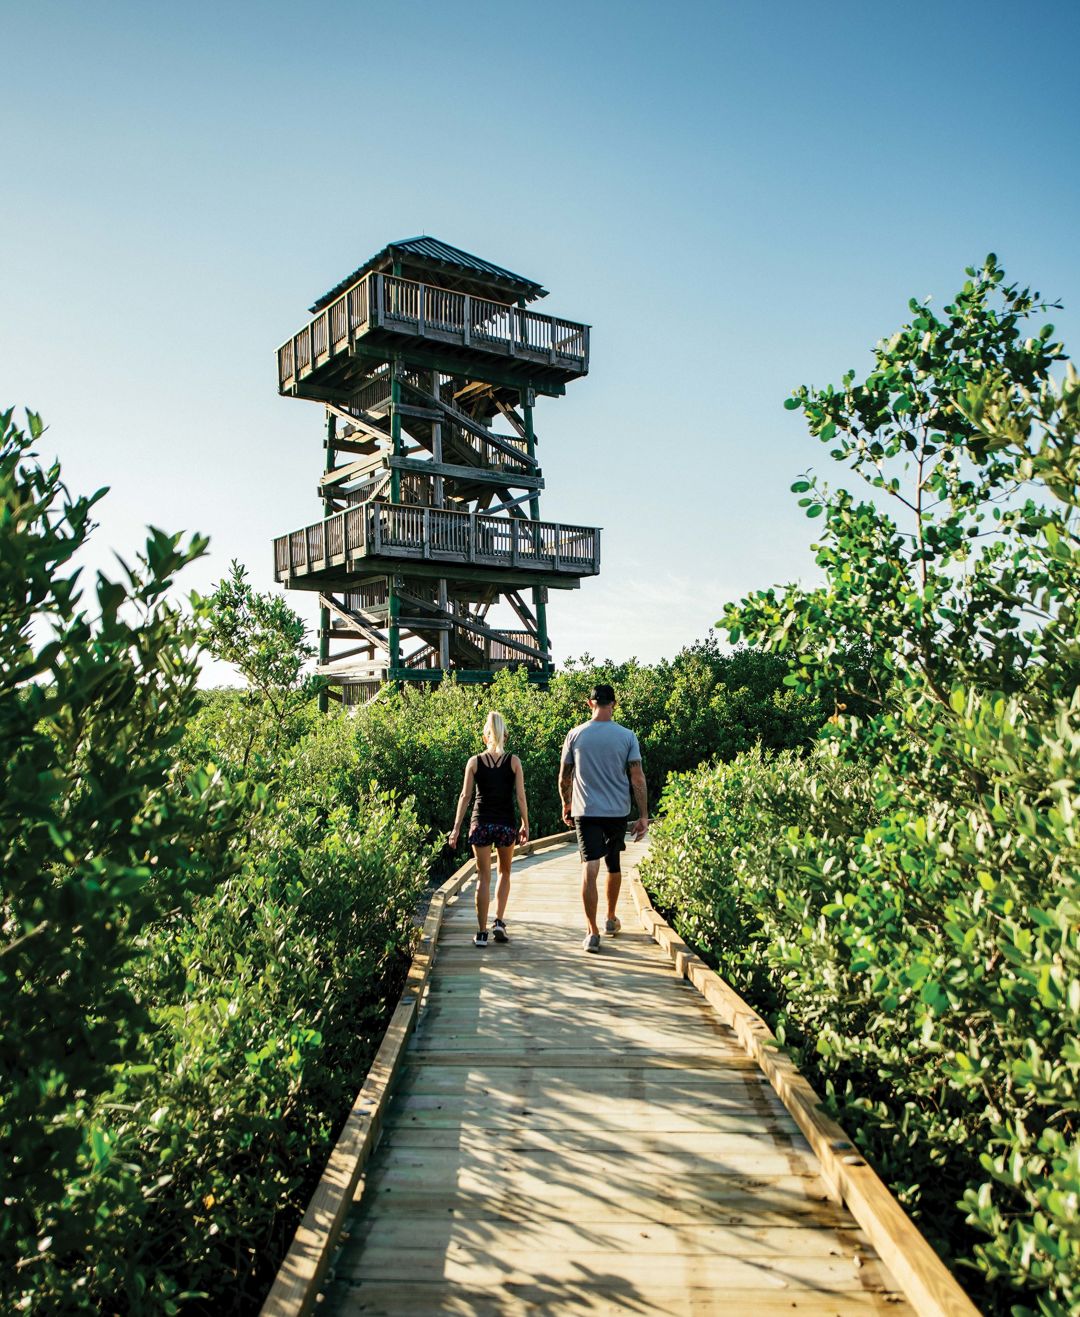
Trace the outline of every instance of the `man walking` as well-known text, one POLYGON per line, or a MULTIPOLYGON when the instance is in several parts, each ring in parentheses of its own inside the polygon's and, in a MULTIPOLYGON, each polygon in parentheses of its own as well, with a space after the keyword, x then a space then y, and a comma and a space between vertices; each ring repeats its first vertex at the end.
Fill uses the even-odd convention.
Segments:
POLYGON ((613 937, 622 926, 615 912, 622 879, 620 854, 625 847, 625 835, 632 791, 640 815, 631 827, 634 841, 644 838, 648 828, 647 789, 636 734, 612 720, 616 696, 612 686, 601 682, 593 687, 588 703, 592 711, 591 719, 569 731, 562 750, 559 786, 565 824, 575 827, 582 863, 582 896, 587 929, 583 950, 597 954, 601 948, 597 917, 597 880, 601 858, 606 862, 607 874, 605 934, 613 937))

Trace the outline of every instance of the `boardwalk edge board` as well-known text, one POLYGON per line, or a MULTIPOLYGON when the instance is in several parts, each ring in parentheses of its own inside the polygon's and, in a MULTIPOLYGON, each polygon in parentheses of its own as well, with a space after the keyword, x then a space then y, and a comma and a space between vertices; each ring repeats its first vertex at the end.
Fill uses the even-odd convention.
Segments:
POLYGON ((884 1183, 859 1153, 840 1125, 825 1113, 813 1088, 778 1045, 766 1022, 670 928, 656 911, 635 869, 628 874, 631 891, 642 925, 669 956, 678 975, 690 981, 736 1035, 746 1052, 756 1061, 819 1158, 824 1178, 838 1200, 845 1204, 920 1317, 979 1317, 977 1309, 884 1183))
MULTIPOLYGON (((475 859, 468 860, 434 893, 403 989, 368 1073, 261 1310, 260 1317, 303 1317, 312 1312, 347 1216, 353 1204, 361 1174, 379 1140, 385 1109, 416 1020, 416 1013, 429 977, 446 905, 476 873, 475 859)), ((523 844, 516 852, 522 857, 566 842, 575 834, 566 831, 523 844)))

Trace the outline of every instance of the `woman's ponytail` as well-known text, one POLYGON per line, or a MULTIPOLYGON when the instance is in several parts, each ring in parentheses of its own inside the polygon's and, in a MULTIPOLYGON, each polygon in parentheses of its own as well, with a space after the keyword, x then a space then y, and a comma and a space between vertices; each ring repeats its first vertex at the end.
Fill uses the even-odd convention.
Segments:
POLYGON ((506 736, 506 724, 501 714, 492 710, 487 716, 483 730, 485 737, 490 733, 494 744, 494 749, 503 754, 506 736))

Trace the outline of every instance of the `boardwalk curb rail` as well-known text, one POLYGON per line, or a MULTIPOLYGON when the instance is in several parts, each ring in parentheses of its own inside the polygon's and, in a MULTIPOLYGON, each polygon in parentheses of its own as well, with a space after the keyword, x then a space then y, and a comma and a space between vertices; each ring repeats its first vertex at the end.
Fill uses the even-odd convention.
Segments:
POLYGON ((628 876, 633 899, 643 926, 671 958, 677 975, 690 981, 736 1035, 748 1055, 756 1061, 818 1157, 825 1180, 862 1229, 920 1317, 979 1317, 978 1310, 874 1170, 866 1163, 840 1125, 823 1111, 819 1097, 778 1044, 764 1020, 672 930, 655 909, 635 869, 628 876))
MULTIPOLYGON (((466 861, 433 895, 409 973, 378 1050, 269 1293, 261 1309, 261 1317, 303 1317, 312 1312, 364 1168, 379 1139, 386 1105, 416 1019, 417 1010, 430 973, 446 904, 475 873, 475 860, 466 861)), ((516 854, 525 855, 567 842, 575 834, 568 831, 525 843, 516 854)))

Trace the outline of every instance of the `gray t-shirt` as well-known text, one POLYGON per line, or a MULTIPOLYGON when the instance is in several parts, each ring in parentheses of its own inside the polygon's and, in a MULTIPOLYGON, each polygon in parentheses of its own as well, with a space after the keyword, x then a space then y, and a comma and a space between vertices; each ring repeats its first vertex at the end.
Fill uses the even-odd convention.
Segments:
POLYGON ((562 751, 561 762, 563 766, 573 765, 574 771, 571 813, 573 817, 614 818, 627 817, 630 811, 631 799, 627 765, 641 757, 638 739, 632 731, 613 721, 592 720, 573 728, 567 735, 562 751))

